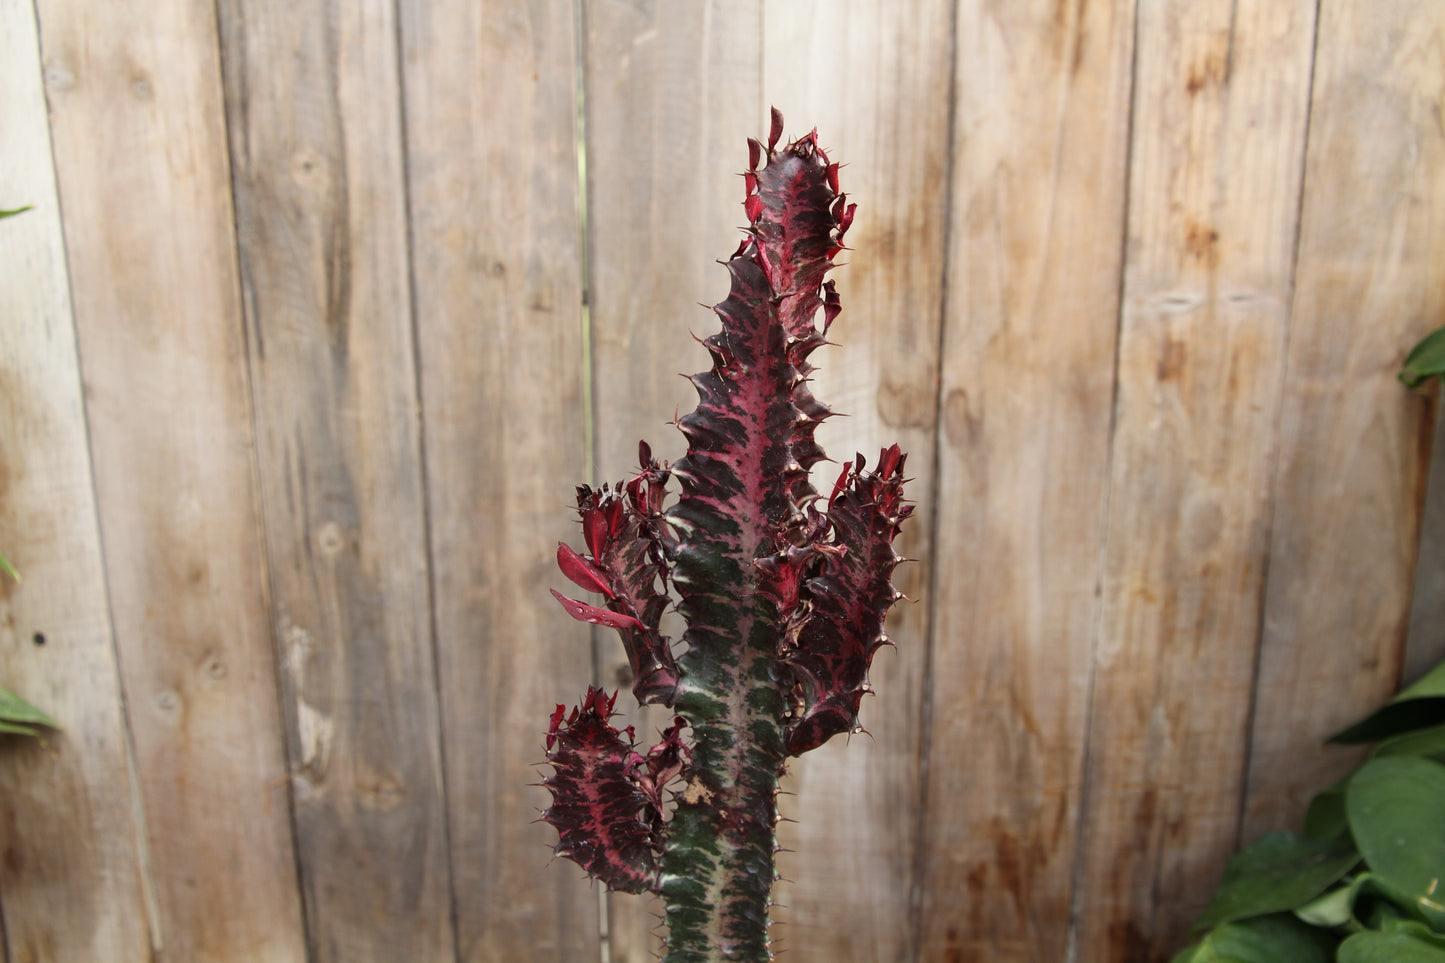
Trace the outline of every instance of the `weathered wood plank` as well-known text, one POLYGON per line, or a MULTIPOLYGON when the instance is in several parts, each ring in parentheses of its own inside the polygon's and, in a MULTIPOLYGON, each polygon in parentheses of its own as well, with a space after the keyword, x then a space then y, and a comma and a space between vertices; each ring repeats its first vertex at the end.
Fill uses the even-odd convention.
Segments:
POLYGON ((1164 960, 1178 948, 1235 846, 1265 561, 1307 114, 1315 5, 1311 0, 1236 2, 1145 3, 1139 9, 1125 281, 1102 597, 1089 735, 1087 799, 1076 904, 1078 959, 1164 960))
POLYGON ((1426 1, 1385 4, 1346 1, 1322 6, 1302 224, 1278 478, 1245 823, 1246 840, 1271 828, 1299 824, 1309 797, 1358 762, 1358 754, 1319 745, 1329 734, 1365 714, 1395 691, 1404 646, 1431 429, 1428 399, 1408 394, 1394 378, 1400 361, 1416 340, 1445 321, 1445 137, 1439 125, 1439 94, 1445 75, 1439 51, 1445 40, 1445 6, 1426 1))
POLYGON ((1098 612, 1099 549, 1104 519, 1126 184, 1133 3, 962 4, 957 23, 956 125, 937 498, 930 748, 922 849, 921 959, 1028 961, 1065 959, 1085 745, 1087 685, 1098 612))
POLYGON ((107 602, 60 218, 33 6, 27 3, 0 3, 0 122, 5 150, 0 155, 0 210, 32 205, 35 209, 0 222, 0 466, 0 552, 19 568, 23 583, 0 574, 0 684, 37 704, 63 726, 40 740, 0 735, 0 896, 3 900, 4 946, 0 956, 11 961, 145 959, 150 954, 150 917, 146 901, 139 800, 132 787, 120 681, 107 602))
POLYGON ((547 801, 546 791, 531 787, 552 705, 579 699, 592 673, 586 637, 547 595, 545 585, 555 582, 555 544, 573 535, 573 486, 584 480, 580 263, 575 135, 575 33, 571 0, 507 5, 428 1, 400 5, 414 276, 441 693, 458 936, 463 960, 578 962, 599 957, 598 897, 574 865, 549 860, 556 832, 534 819, 547 801))
MULTIPOLYGON (((924 507, 920 516, 907 525, 897 547, 903 555, 928 560, 899 567, 894 580, 910 598, 925 599, 933 553, 927 523, 936 495, 930 490, 938 376, 948 169, 952 4, 938 0, 860 0, 848 3, 766 3, 764 10, 764 95, 785 114, 790 139, 816 127, 828 154, 842 163, 841 186, 860 206, 847 240, 853 249, 835 274, 844 309, 829 334, 841 346, 816 353, 815 395, 846 416, 824 423, 818 440, 839 464, 860 452, 873 464, 881 447, 897 441, 909 455, 909 497, 924 507)), ((860 716, 871 735, 836 739, 792 764, 780 804, 784 815, 798 821, 781 826, 780 883, 777 937, 787 957, 803 961, 897 961, 915 952, 911 905, 915 876, 923 679, 930 607, 902 602, 889 613, 888 631, 898 648, 879 652, 870 675, 877 697, 866 700, 860 716)), ((818 488, 830 491, 840 465, 825 463, 814 472, 818 488)), ((758 116, 758 132, 767 132, 766 112, 758 116)))
POLYGON ((244 342, 238 297, 214 11, 210 6, 167 0, 147 5, 142 21, 122 6, 46 0, 38 5, 98 498, 114 624, 145 804, 161 929, 157 939, 168 958, 191 960, 300 960, 304 952, 285 784, 286 775, 253 480, 244 342))
POLYGON ((300 872, 312 960, 443 960, 455 954, 426 560, 426 536, 411 320, 394 7, 390 2, 299 4, 286 0, 227 0, 220 8, 238 226, 275 626, 280 641, 300 872))
MULTIPOLYGON (((696 405, 697 393, 682 376, 708 367, 708 355, 693 339, 713 333, 719 322, 703 305, 723 300, 728 275, 717 263, 735 250, 743 223, 741 170, 746 166, 748 137, 760 135, 756 123, 761 94, 760 5, 757 0, 637 5, 591 0, 583 5, 587 151, 589 291, 596 477, 588 483, 625 478, 635 468, 639 438, 649 440, 657 458, 674 461, 686 447, 670 420, 696 405)), ((660 903, 640 897, 618 894, 608 899, 609 947, 613 963, 645 963, 654 959, 660 946, 656 932, 660 903)), ((630 680, 625 654, 611 629, 600 635, 601 684, 620 688, 641 740, 649 740, 672 719, 666 708, 635 709, 627 696, 630 680)), ((680 638, 680 623, 668 634, 680 638)), ((569 634, 582 638, 580 625, 569 634)))

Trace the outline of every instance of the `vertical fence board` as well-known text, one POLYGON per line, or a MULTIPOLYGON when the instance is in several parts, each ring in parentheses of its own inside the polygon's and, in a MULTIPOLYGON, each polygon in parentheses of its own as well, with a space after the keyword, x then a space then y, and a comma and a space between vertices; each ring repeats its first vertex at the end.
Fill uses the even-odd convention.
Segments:
POLYGON ((1140 6, 1131 164, 1129 222, 1103 591, 1091 717, 1088 784, 1077 913, 1080 959, 1167 960, 1206 901, 1235 840, 1257 635, 1296 224, 1312 50, 1314 2, 1163 3, 1140 6))
POLYGON ((62 726, 37 741, 14 735, 0 736, 0 895, 3 901, 5 957, 11 961, 143 959, 150 953, 149 916, 145 900, 138 800, 133 794, 118 672, 108 611, 61 228, 33 7, 29 3, 0 3, 0 128, 5 146, 0 158, 0 209, 34 206, 34 210, 0 221, 0 388, 0 552, 20 570, 22 583, 0 573, 0 685, 38 705, 62 726))
POLYGON ((281 645, 300 869, 312 960, 441 960, 454 954, 435 671, 433 667, 418 418, 410 317, 394 7, 388 2, 318 5, 268 0, 233 0, 221 6, 241 263, 253 376, 260 466, 277 635, 281 645))
MULTIPOLYGON (((716 0, 695 4, 662 3, 644 6, 588 1, 583 8, 587 143, 589 299, 596 459, 595 482, 626 478, 636 465, 638 439, 648 439, 656 457, 672 462, 685 451, 683 437, 669 422, 696 405, 697 392, 682 376, 708 367, 708 355, 694 339, 714 333, 719 321, 702 305, 721 301, 727 292, 727 272, 717 264, 736 248, 743 224, 741 171, 747 163, 746 137, 757 136, 761 52, 757 1, 716 0)), ((641 963, 654 959, 661 943, 655 933, 660 905, 656 900, 620 894, 609 898, 609 940, 612 963, 641 963)), ((631 680, 624 653, 612 630, 602 630, 601 684, 625 690, 618 705, 628 705, 628 719, 648 745, 673 716, 666 708, 636 709, 628 694, 631 680)), ((568 635, 579 640, 586 635, 579 624, 568 635)), ((682 634, 680 623, 669 630, 675 641, 682 634)))
POLYGON ((1306 176, 1308 191, 1303 218, 1279 472, 1252 749, 1245 837, 1301 821, 1308 798, 1358 761, 1358 754, 1319 745, 1328 735, 1371 710, 1395 689, 1405 637, 1431 429, 1425 398, 1410 396, 1394 378, 1406 350, 1445 319, 1445 137, 1439 125, 1440 92, 1445 82, 1445 7, 1432 2, 1344 3, 1323 5, 1306 176))
POLYGON ((1133 26, 1132 2, 1105 4, 962 4, 957 29, 955 160, 939 454, 931 747, 923 839, 922 960, 1064 960, 1083 762, 1088 677, 1098 606, 1096 594, 1105 493, 1123 226, 1133 26))
POLYGON ((272 643, 266 612, 250 440, 243 332, 238 299, 214 13, 205 5, 175 2, 150 3, 141 17, 121 6, 46 0, 38 5, 98 493, 99 513, 117 641, 147 818, 164 954, 184 961, 292 960, 304 957, 289 819, 272 643))
MULTIPOLYGON (((844 309, 829 334, 838 344, 815 354, 814 394, 844 416, 821 425, 817 438, 835 461, 818 466, 814 483, 829 492, 842 462, 861 452, 873 466, 880 448, 896 441, 909 453, 907 495, 924 508, 906 525, 896 548, 904 555, 929 561, 933 429, 936 405, 948 171, 951 4, 937 0, 858 3, 766 3, 764 9, 764 96, 784 113, 790 139, 816 128, 830 157, 842 163, 841 186, 860 206, 836 280, 844 309)), ((791 763, 780 810, 798 821, 780 827, 781 854, 777 936, 786 955, 801 961, 895 961, 914 953, 911 920, 919 798, 920 716, 929 606, 903 601, 890 612, 887 631, 898 647, 879 652, 869 676, 878 697, 864 700, 860 719, 871 735, 839 738, 791 763)), ((898 567, 893 581, 912 599, 925 598, 930 561, 898 567)))
POLYGON ((574 534, 568 505, 584 470, 580 266, 574 100, 575 35, 571 0, 486 6, 457 0, 402 4, 403 74, 412 221, 412 245, 443 723, 459 944, 466 961, 582 961, 599 957, 597 894, 570 862, 549 863, 555 831, 534 820, 549 797, 536 783, 548 716, 554 704, 578 700, 590 678, 590 659, 568 616, 547 596, 557 541, 574 534))

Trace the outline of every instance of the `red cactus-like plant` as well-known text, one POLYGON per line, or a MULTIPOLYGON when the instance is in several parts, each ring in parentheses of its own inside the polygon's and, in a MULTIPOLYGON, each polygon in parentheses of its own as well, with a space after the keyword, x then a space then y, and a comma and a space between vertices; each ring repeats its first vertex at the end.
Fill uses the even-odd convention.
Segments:
POLYGON ((632 727, 619 731, 610 722, 616 697, 591 688, 578 708, 556 707, 546 741, 552 804, 542 815, 560 833, 557 850, 615 891, 661 893, 667 929, 664 963, 772 959, 767 927, 775 867, 778 784, 786 760, 859 728, 858 711, 874 652, 886 643, 884 617, 899 596, 890 579, 900 559, 892 545, 912 507, 903 498, 905 456, 896 445, 884 449, 871 473, 860 454, 845 466, 824 506, 808 471, 825 457, 813 434, 831 411, 811 395, 809 359, 842 309, 833 281, 825 280, 855 213, 815 132, 779 148, 783 120, 775 109, 767 145, 751 139, 744 206, 750 224, 742 244, 726 264, 732 282, 728 297, 714 308, 723 329, 704 341, 713 367, 693 377, 699 406, 678 421, 689 449, 673 466, 660 465, 642 442, 639 473, 624 485, 577 489, 586 554, 559 544, 558 567, 577 586, 600 597, 600 606, 553 593, 574 618, 617 629, 629 658, 636 700, 673 707, 677 718, 647 753, 638 752, 632 727), (687 623, 680 657, 659 627, 670 604, 687 623), (673 476, 680 482, 677 500, 668 507, 666 485, 673 476))

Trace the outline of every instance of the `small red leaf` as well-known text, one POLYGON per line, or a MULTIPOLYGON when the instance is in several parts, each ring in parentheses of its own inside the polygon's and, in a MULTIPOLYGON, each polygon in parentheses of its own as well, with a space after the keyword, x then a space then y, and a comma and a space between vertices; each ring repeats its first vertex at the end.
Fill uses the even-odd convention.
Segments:
POLYGON ((645 630, 644 626, 634 617, 599 608, 567 597, 552 588, 551 592, 569 614, 575 619, 593 624, 603 625, 620 629, 626 628, 645 630))
POLYGON ((833 281, 829 280, 824 283, 824 317, 823 330, 825 334, 841 311, 841 301, 833 281))
POLYGON ((582 526, 586 545, 594 557, 598 557, 603 554, 607 541, 607 522, 602 512, 596 506, 582 507, 582 526))
POLYGON ((761 197, 755 193, 747 197, 745 203, 745 211, 750 221, 757 221, 762 215, 764 208, 764 203, 761 197))
POLYGON ((768 144, 768 147, 770 151, 774 148, 781 137, 783 131, 784 121, 781 113, 775 106, 771 110, 771 127, 768 144))
POLYGON ((582 589, 602 594, 610 598, 614 593, 603 576, 591 562, 579 555, 564 542, 558 542, 557 559, 559 568, 567 578, 582 589))
POLYGON ((748 138, 749 156, 749 171, 755 171, 761 159, 762 151, 762 146, 760 142, 753 138, 748 138))
POLYGON ((836 482, 828 502, 828 506, 830 510, 838 496, 844 489, 853 466, 853 462, 845 462, 841 472, 836 482))
POLYGON ((839 165, 836 163, 830 163, 826 168, 826 175, 827 181, 830 187, 835 193, 839 193, 839 165))

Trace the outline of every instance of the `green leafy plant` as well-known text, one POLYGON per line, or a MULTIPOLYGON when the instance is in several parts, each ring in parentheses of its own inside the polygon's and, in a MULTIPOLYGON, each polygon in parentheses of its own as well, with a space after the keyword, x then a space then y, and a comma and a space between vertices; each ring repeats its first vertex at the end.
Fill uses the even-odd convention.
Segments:
MULTIPOLYGON (((1445 665, 1444 661, 1380 709, 1332 737, 1330 742, 1345 744, 1377 743, 1364 764, 1344 779, 1317 794, 1308 806, 1303 834, 1273 831, 1231 859, 1223 880, 1194 928, 1204 936, 1175 956, 1172 963, 1445 963, 1445 665)), ((1445 373, 1445 327, 1419 341, 1406 358, 1398 378, 1411 389, 1445 373)))
POLYGON ((809 390, 810 357, 842 308, 835 286, 825 279, 855 212, 838 187, 838 170, 811 134, 779 148, 783 120, 775 110, 768 144, 751 139, 744 205, 750 228, 727 264, 732 290, 715 309, 723 330, 703 341, 714 365, 691 379, 700 396, 697 408, 676 422, 689 444, 685 456, 670 467, 656 462, 646 442, 640 444, 640 472, 624 485, 577 489, 586 554, 559 544, 558 565, 571 582, 603 599, 599 606, 553 593, 574 618, 618 630, 629 658, 636 700, 671 707, 676 716, 655 746, 639 752, 633 727, 618 730, 611 722, 617 697, 591 687, 577 708, 556 707, 546 740, 553 803, 542 816, 560 833, 557 850, 615 891, 660 893, 667 932, 664 963, 772 960, 768 923, 775 867, 778 786, 786 761, 841 733, 859 732, 858 711, 873 654, 886 643, 884 616, 900 595, 889 580, 899 558, 891 544, 913 508, 902 500, 904 456, 897 445, 884 449, 873 472, 860 455, 845 465, 825 503, 809 482, 809 469, 825 457, 813 434, 830 412, 809 390), (660 630, 660 618, 672 604, 687 624, 680 656, 660 630), (681 485, 677 501, 668 508, 666 484, 674 476, 681 485))
POLYGON ((1372 963, 1445 963, 1445 665, 1444 661, 1377 711, 1331 738, 1334 743, 1377 743, 1365 763, 1343 780, 1316 795, 1307 810, 1304 833, 1271 832, 1234 857, 1196 928, 1208 931, 1200 940, 1175 956, 1174 963, 1372 963))

